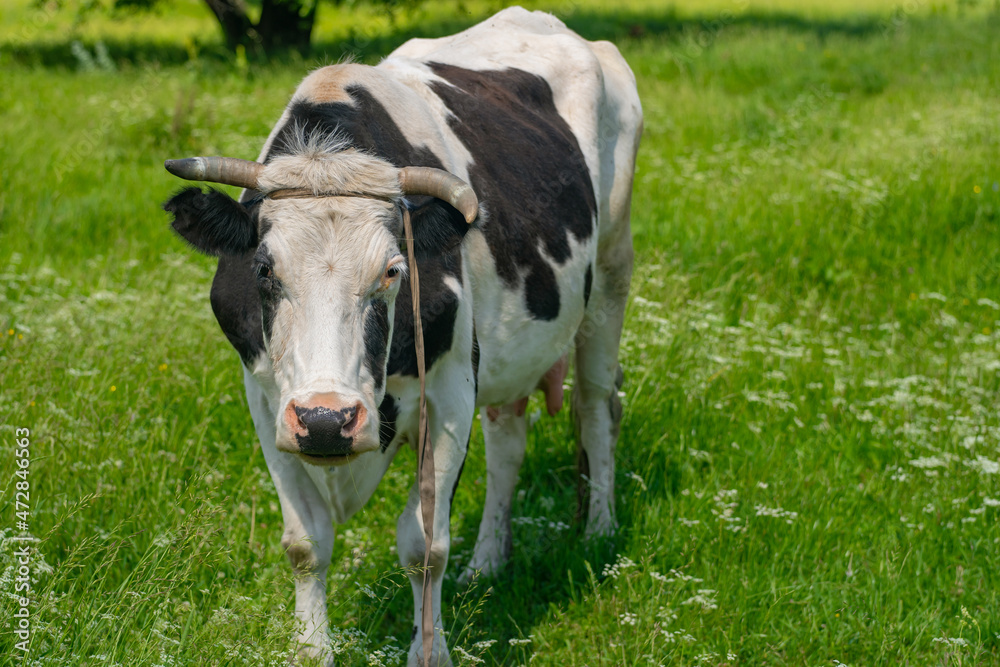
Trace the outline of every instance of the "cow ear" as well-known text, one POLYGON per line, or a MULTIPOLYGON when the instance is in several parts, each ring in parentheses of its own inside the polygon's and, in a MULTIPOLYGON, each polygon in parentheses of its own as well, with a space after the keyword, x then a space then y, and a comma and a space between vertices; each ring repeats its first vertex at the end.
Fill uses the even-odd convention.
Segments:
POLYGON ((464 215, 444 201, 433 197, 413 196, 406 198, 403 203, 410 212, 414 233, 415 248, 436 254, 441 251, 448 250, 459 244, 464 236, 473 225, 466 222, 464 215))
POLYGON ((213 189, 204 192, 194 186, 180 191, 164 204, 163 208, 174 216, 172 228, 195 249, 209 255, 240 255, 258 246, 258 232, 255 218, 246 207, 223 192, 213 189))

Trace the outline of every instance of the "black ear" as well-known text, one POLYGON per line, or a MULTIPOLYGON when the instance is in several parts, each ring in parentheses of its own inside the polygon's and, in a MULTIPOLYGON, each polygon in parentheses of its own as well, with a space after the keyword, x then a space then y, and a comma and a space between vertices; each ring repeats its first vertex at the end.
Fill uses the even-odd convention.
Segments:
POLYGON ((174 215, 172 227, 183 238, 198 251, 211 255, 241 255, 258 246, 258 233, 256 219, 247 208, 223 192, 213 189, 203 192, 198 188, 192 187, 180 191, 164 204, 163 208, 174 215))

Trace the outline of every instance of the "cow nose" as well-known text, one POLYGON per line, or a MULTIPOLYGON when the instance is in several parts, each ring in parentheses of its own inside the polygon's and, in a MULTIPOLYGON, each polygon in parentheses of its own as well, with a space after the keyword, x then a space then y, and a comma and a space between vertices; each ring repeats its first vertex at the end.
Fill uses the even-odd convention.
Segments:
POLYGON ((296 406, 295 411, 300 422, 314 438, 323 439, 339 437, 341 433, 356 417, 357 407, 349 407, 339 410, 335 410, 321 406, 310 408, 296 406))
POLYGON ((285 416, 291 431, 295 436, 300 453, 318 457, 345 456, 352 454, 353 439, 363 424, 365 416, 365 409, 361 403, 345 404, 330 394, 314 396, 303 402, 290 401, 285 416))

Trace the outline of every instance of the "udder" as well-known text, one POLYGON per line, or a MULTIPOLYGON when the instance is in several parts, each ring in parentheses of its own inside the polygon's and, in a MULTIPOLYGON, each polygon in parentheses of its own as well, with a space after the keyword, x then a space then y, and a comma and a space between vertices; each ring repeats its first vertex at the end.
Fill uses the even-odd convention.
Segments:
MULTIPOLYGON (((547 411, 550 416, 554 416, 561 409, 564 397, 563 384, 568 371, 568 355, 563 355, 541 378, 536 388, 544 393, 547 411)), ((524 415, 529 397, 526 396, 505 406, 487 406, 487 416, 491 421, 495 421, 503 407, 511 407, 518 417, 524 415)))

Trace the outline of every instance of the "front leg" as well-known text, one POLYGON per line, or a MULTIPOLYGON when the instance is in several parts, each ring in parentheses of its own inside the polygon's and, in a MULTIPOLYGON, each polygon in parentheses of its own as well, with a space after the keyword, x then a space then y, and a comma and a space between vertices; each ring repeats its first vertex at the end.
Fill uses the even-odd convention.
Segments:
POLYGON ((332 667, 334 662, 329 640, 326 598, 326 578, 331 559, 335 533, 329 507, 305 469, 305 464, 293 455, 277 451, 275 445, 276 424, 275 417, 264 392, 251 374, 245 371, 245 384, 249 406, 270 474, 278 495, 284 524, 284 531, 281 542, 295 573, 295 614, 299 628, 297 638, 300 656, 314 660, 327 667, 332 667))
MULTIPOLYGON (((297 642, 301 656, 313 659, 325 667, 332 667, 334 663, 328 633, 326 577, 332 555, 335 533, 329 512, 324 505, 308 510, 309 504, 316 501, 323 502, 315 493, 301 491, 286 494, 278 490, 285 528, 281 541, 295 574, 295 614, 299 627, 297 642)), ((296 476, 292 483, 300 490, 299 482, 313 484, 303 471, 303 477, 296 476)), ((278 488, 278 481, 276 476, 275 484, 278 488)))
POLYGON ((462 389, 470 385, 463 376, 456 382, 435 382, 439 386, 444 385, 445 391, 434 394, 428 386, 429 433, 434 448, 435 482, 434 528, 430 562, 430 569, 435 637, 430 661, 424 661, 422 638, 420 630, 423 609, 422 592, 424 573, 425 540, 421 515, 421 502, 418 482, 412 486, 406 507, 399 518, 397 526, 397 547, 401 564, 408 569, 414 597, 414 634, 408 657, 408 667, 443 667, 452 665, 443 632, 441 604, 443 577, 448 561, 450 546, 450 515, 452 495, 457 484, 466 455, 474 410, 474 394, 469 391, 448 391, 453 388, 462 389))

